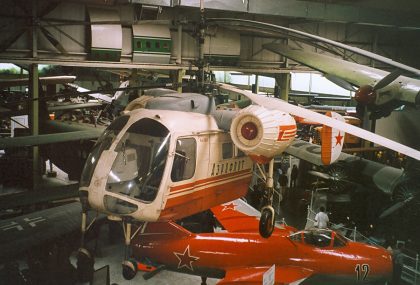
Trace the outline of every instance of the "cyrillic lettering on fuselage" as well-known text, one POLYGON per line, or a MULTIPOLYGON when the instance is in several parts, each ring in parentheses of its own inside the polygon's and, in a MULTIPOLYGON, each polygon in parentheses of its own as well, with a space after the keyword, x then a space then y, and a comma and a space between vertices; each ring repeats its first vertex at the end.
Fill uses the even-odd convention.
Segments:
POLYGON ((234 159, 223 161, 217 163, 213 163, 212 167, 211 176, 214 176, 226 174, 237 172, 243 170, 245 165, 245 159, 241 158, 243 159, 234 159))

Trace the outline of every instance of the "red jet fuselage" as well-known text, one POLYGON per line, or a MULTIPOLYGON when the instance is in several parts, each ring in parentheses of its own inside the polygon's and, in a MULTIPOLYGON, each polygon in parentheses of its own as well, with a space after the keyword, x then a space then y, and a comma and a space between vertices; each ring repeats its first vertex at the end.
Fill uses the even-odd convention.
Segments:
POLYGON ((385 249, 347 240, 333 231, 305 231, 293 233, 286 229, 281 231, 274 232, 270 238, 264 239, 257 233, 232 233, 226 232, 202 234, 192 234, 177 224, 172 223, 157 223, 148 225, 145 233, 133 242, 133 252, 136 257, 147 257, 159 264, 165 264, 168 268, 197 275, 220 278, 225 278, 217 284, 227 284, 244 281, 248 284, 257 284, 261 279, 262 274, 273 265, 276 265, 275 284, 285 284, 302 279, 307 279, 304 284, 363 284, 388 280, 392 272, 392 263, 391 256, 385 249), (247 270, 254 270, 256 279, 242 279, 247 270))

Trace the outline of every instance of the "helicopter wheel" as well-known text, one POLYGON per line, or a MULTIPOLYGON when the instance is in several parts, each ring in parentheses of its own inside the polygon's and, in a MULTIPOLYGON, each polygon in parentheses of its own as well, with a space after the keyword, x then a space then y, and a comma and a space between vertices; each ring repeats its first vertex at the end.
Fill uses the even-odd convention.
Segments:
POLYGON ((125 280, 131 280, 136 276, 137 272, 137 265, 135 261, 129 260, 127 260, 122 263, 122 274, 125 280))
POLYGON ((261 211, 261 215, 259 225, 259 232, 261 236, 265 238, 269 238, 271 235, 274 229, 274 208, 271 206, 265 206, 261 211))
POLYGON ((81 282, 90 282, 93 276, 94 266, 94 259, 91 253, 85 248, 80 248, 78 249, 77 258, 77 270, 78 280, 81 282))

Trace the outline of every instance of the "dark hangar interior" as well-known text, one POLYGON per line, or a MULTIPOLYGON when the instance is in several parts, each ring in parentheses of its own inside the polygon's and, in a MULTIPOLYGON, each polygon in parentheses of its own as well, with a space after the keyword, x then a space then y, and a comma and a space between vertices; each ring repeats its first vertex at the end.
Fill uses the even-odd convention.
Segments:
POLYGON ((233 0, 225 1, 203 0, 2 0, 0 25, 0 284, 306 284, 419 284, 420 226, 420 125, 420 2, 416 0, 233 0))

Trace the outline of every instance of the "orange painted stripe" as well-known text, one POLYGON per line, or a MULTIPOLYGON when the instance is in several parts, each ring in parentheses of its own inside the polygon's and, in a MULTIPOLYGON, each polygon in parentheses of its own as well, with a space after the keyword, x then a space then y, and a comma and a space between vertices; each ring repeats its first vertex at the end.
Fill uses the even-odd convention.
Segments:
POLYGON ((182 218, 196 213, 241 197, 247 193, 250 181, 251 181, 251 175, 247 176, 247 177, 231 182, 213 186, 207 187, 202 190, 187 195, 183 195, 172 199, 168 199, 166 204, 160 215, 159 220, 170 220, 182 218))
POLYGON ((278 136, 277 141, 283 141, 283 139, 287 136, 285 135, 289 136, 292 132, 296 133, 296 125, 280 125, 279 128, 279 132, 278 136))
POLYGON ((175 195, 177 195, 176 197, 183 195, 191 191, 201 191, 204 189, 196 190, 195 189, 205 186, 214 187, 211 185, 218 183, 220 187, 221 184, 226 184, 225 181, 229 181, 228 183, 236 181, 244 177, 249 177, 251 176, 251 172, 247 172, 249 173, 243 173, 239 175, 236 175, 225 178, 219 180, 203 183, 200 184, 193 187, 187 187, 180 190, 174 191, 171 190, 168 199, 173 199, 175 195), (233 181, 230 180, 235 180, 233 181))
POLYGON ((201 185, 206 183, 215 181, 222 180, 225 178, 232 178, 232 176, 238 176, 245 173, 250 173, 251 169, 247 169, 236 172, 224 174, 222 175, 215 176, 208 178, 199 180, 185 184, 175 186, 170 188, 170 192, 173 192, 187 188, 197 187, 201 185))
MULTIPOLYGON (((331 157, 332 143, 331 145, 332 137, 331 139, 332 133, 332 128, 325 125, 322 126, 321 135, 321 159, 324 165, 329 165, 331 161, 331 157)), ((324 115, 331 117, 331 112, 328 112, 324 115)))

